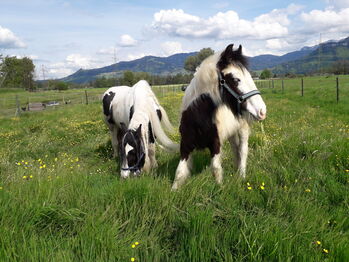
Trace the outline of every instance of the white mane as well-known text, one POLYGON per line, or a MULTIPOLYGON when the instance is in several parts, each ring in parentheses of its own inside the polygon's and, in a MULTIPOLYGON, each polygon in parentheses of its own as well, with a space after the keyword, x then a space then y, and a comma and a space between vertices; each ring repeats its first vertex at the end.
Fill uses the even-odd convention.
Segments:
POLYGON ((212 55, 205 59, 197 69, 193 79, 187 88, 183 100, 182 107, 182 111, 186 109, 190 104, 194 100, 202 94, 205 93, 209 93, 214 101, 218 104, 221 100, 218 88, 217 89, 218 81, 217 68, 216 66, 219 59, 221 53, 217 53, 212 55))

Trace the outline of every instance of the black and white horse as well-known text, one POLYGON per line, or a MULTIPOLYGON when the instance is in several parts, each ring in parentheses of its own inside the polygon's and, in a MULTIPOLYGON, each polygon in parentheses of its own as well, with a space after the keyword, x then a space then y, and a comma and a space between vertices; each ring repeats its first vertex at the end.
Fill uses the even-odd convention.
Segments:
POLYGON ((105 116, 105 120, 109 128, 114 152, 114 156, 119 155, 119 159, 121 168, 121 177, 126 178, 131 175, 139 175, 141 171, 147 172, 152 168, 157 166, 155 155, 155 138, 166 149, 173 151, 178 149, 178 145, 172 142, 166 135, 162 128, 161 124, 169 131, 173 130, 172 126, 165 111, 160 105, 149 84, 145 81, 141 80, 132 87, 124 86, 118 86, 109 88, 103 95, 103 111, 105 116))
POLYGON ((192 163, 191 154, 194 149, 200 149, 209 148, 211 155, 211 164, 212 172, 217 183, 221 184, 223 180, 221 162, 221 147, 225 140, 229 139, 235 158, 235 163, 241 176, 245 178, 246 170, 246 163, 248 151, 248 141, 250 129, 250 124, 255 120, 263 120, 266 116, 266 106, 247 69, 247 64, 246 59, 242 54, 242 49, 241 44, 237 50, 233 50, 233 44, 231 44, 221 53, 213 55, 204 60, 196 72, 190 84, 187 88, 182 103, 182 112, 180 126, 181 139, 180 148, 181 159, 177 168, 174 182, 172 188, 174 190, 181 186, 189 175, 192 163))

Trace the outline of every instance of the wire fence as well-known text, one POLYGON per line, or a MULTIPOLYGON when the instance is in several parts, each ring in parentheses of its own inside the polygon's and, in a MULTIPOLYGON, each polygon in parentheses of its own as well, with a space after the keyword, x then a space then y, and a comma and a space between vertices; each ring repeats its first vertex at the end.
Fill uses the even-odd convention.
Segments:
MULTIPOLYGON (((13 93, 1 95, 5 97, 0 97, 0 116, 4 117, 15 116, 25 112, 32 112, 46 110, 53 110, 66 107, 70 105, 83 104, 88 104, 101 102, 103 93, 108 89, 94 88, 92 89, 86 89, 62 91, 51 91, 29 92, 22 91, 17 94, 13 93)), ((268 93, 280 94, 281 96, 294 97, 307 97, 319 99, 325 99, 328 101, 334 101, 338 103, 342 102, 344 103, 349 101, 349 76, 341 76, 337 77, 333 76, 327 77, 288 78, 283 79, 255 80, 257 88, 268 95, 268 93)), ((188 84, 179 84, 175 85, 171 85, 151 86, 158 99, 164 97, 171 93, 176 93, 184 91, 188 84)))
POLYGON ((342 76, 327 76, 315 77, 293 78, 262 80, 256 80, 255 82, 258 89, 263 90, 268 90, 272 93, 280 94, 285 96, 292 97, 302 97, 311 98, 330 101, 340 103, 341 101, 348 102, 349 96, 349 76, 346 75, 342 76))
MULTIPOLYGON (((30 113, 39 111, 60 109, 69 106, 79 104, 85 104, 100 103, 102 99, 103 94, 107 89, 95 88, 93 89, 60 91, 50 91, 28 92, 24 91, 12 94, 4 95, 4 97, 0 97, 0 117, 8 117, 17 116, 23 113, 30 113)), ((179 92, 188 85, 179 84, 177 85, 173 85, 153 86, 152 88, 157 97, 164 97, 171 92, 179 92)))

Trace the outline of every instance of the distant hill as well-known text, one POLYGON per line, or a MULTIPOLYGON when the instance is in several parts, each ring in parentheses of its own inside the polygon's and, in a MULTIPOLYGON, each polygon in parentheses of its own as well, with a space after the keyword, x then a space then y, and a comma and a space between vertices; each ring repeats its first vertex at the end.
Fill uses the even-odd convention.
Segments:
POLYGON ((269 55, 261 55, 249 58, 250 69, 253 70, 262 70, 268 68, 272 68, 283 63, 284 63, 297 60, 310 54, 314 48, 310 47, 305 47, 298 51, 291 52, 281 56, 269 55))
POLYGON ((184 62, 188 56, 191 56, 197 54, 197 52, 190 53, 182 53, 173 55, 168 57, 164 57, 146 56, 142 58, 131 61, 125 61, 116 63, 109 66, 104 67, 96 69, 86 69, 88 70, 81 69, 73 74, 61 79, 61 81, 77 83, 85 83, 95 79, 98 77, 107 76, 105 77, 121 76, 125 70, 129 70, 135 72, 147 72, 151 74, 160 75, 183 73, 185 73, 184 66, 184 62))
POLYGON ((296 60, 283 63, 278 65, 273 68, 273 72, 277 74, 292 73, 300 74, 317 72, 328 68, 332 66, 335 61, 345 60, 349 61, 349 37, 338 41, 333 41, 333 40, 323 43, 315 49, 312 49, 310 53, 303 57, 296 60))
MULTIPOLYGON (((316 46, 308 47, 304 47, 300 50, 291 52, 281 56, 269 55, 261 55, 249 58, 250 69, 254 71, 261 70, 267 68, 271 69, 273 73, 280 74, 292 73, 301 74, 315 72, 322 68, 322 69, 330 67, 335 61, 344 60, 349 60, 349 37, 338 41, 331 40, 316 46)), ((187 57, 198 54, 196 52, 190 53, 181 53, 166 57, 146 56, 142 58, 131 61, 127 61, 121 62, 97 69, 79 70, 73 74, 59 80, 67 82, 80 83, 86 83, 102 76, 110 77, 121 76, 126 69, 135 72, 145 72, 157 75, 162 75, 182 73, 187 73, 184 69, 184 63, 187 57)))

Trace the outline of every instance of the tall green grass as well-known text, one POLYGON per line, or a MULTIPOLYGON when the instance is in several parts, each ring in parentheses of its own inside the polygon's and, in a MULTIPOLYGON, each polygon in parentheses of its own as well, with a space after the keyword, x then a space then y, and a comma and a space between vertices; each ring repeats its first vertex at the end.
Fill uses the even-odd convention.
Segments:
MULTIPOLYGON (((237 176, 234 169, 229 144, 224 145, 223 169, 225 174, 223 187, 216 185, 209 169, 210 160, 208 151, 194 153, 194 173, 180 191, 173 193, 170 188, 180 156, 157 149, 159 168, 136 179, 120 180, 118 162, 112 158, 112 151, 108 130, 102 120, 101 104, 75 105, 58 110, 22 114, 20 118, 1 118, 0 126, 0 261, 131 261, 131 257, 138 261, 347 261, 349 257, 349 187, 349 102, 349 85, 341 89, 341 101, 337 104, 333 94, 333 82, 325 78, 307 78, 304 82, 314 83, 306 88, 304 97, 299 96, 299 79, 290 80, 283 93, 277 82, 274 89, 262 88, 262 93, 268 108, 268 118, 262 123, 255 123, 250 140, 247 178, 243 180, 237 176)), ((182 92, 157 92, 174 125, 178 125, 180 104, 182 92)), ((178 132, 171 137, 179 142, 178 132)))

